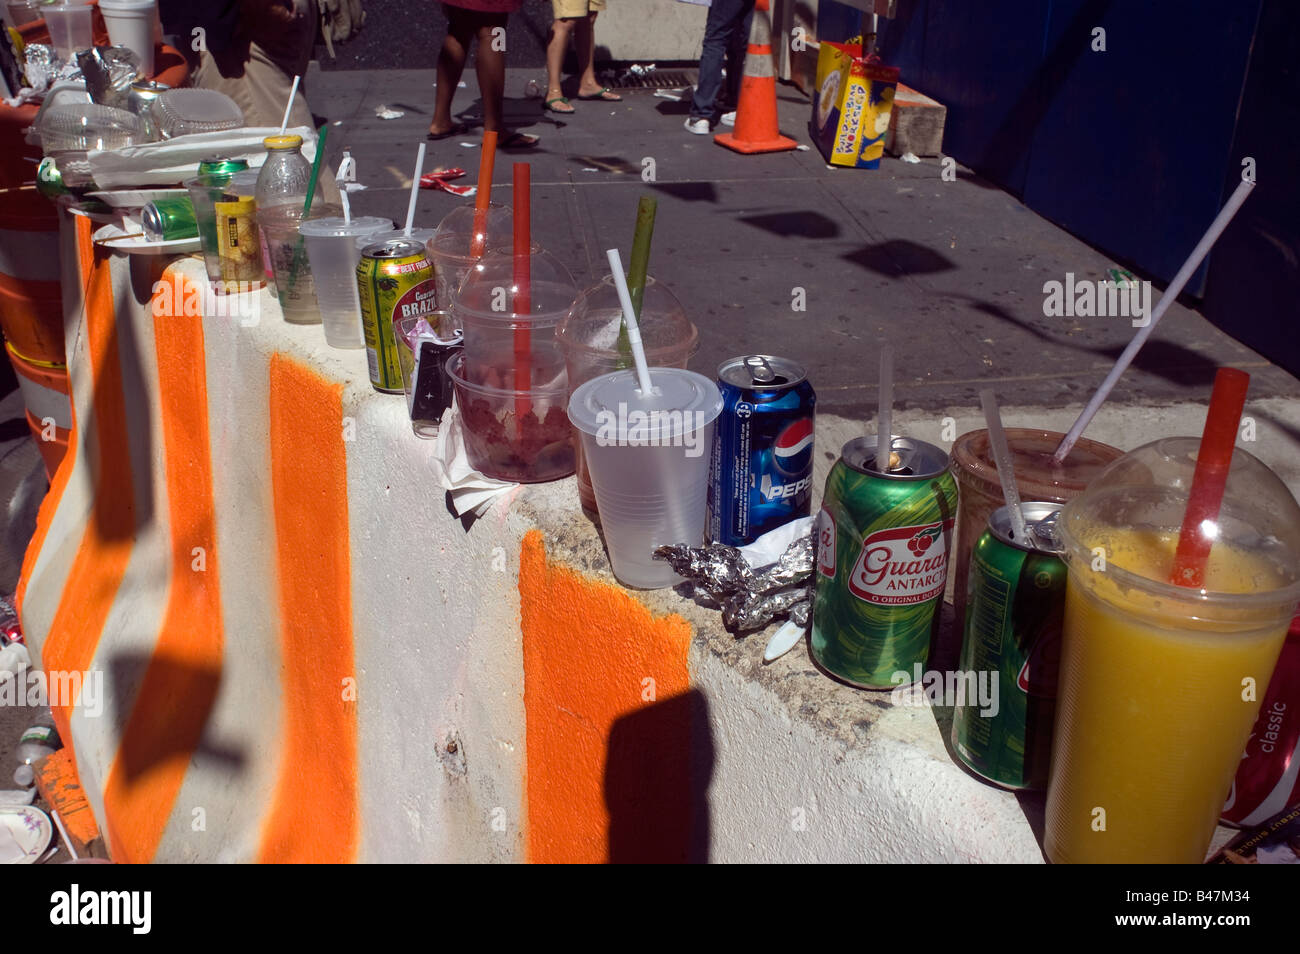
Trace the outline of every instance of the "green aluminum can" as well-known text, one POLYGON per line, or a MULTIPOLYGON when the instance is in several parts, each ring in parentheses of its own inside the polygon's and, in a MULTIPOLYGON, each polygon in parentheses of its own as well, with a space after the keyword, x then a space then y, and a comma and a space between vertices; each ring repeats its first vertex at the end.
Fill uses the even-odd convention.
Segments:
POLYGON ((924 667, 938 622, 957 507, 957 485, 948 468, 948 456, 940 448, 914 439, 894 437, 890 446, 898 462, 886 475, 875 469, 876 437, 848 441, 829 475, 816 525, 817 551, 811 646, 814 660, 825 672, 856 687, 888 690, 915 681, 915 672, 924 667), (908 676, 903 683, 895 675, 900 672, 908 676))
POLYGON ((224 175, 233 176, 235 173, 249 169, 247 159, 236 159, 225 157, 208 157, 199 163, 197 176, 212 175, 224 175))
POLYGON ((39 193, 50 198, 70 193, 63 181, 62 175, 53 157, 46 157, 38 164, 36 179, 36 186, 39 193))
POLYGON ((144 207, 141 218, 142 230, 148 239, 154 242, 196 238, 199 233, 195 211, 191 200, 187 195, 155 200, 144 207))
POLYGON ((999 508, 990 515, 989 526, 974 546, 970 564, 967 607, 960 670, 975 676, 966 678, 966 686, 978 680, 998 686, 989 706, 971 697, 970 689, 955 708, 951 737, 955 753, 972 771, 995 784, 1011 789, 1045 788, 1049 768, 1067 569, 1051 530, 1061 509, 1060 503, 1022 502, 1031 540, 1013 542, 1008 507, 999 508))

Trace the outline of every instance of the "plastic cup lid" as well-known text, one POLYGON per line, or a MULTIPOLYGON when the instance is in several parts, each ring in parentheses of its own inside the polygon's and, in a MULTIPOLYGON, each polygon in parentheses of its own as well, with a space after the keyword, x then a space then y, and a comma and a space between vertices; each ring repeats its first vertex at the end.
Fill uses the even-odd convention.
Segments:
POLYGON ((304 235, 312 237, 344 237, 370 235, 381 230, 391 230, 392 220, 374 216, 353 217, 350 223, 342 217, 332 217, 304 221, 300 227, 300 232, 304 235))
POLYGON ((722 398, 716 383, 698 373, 672 368, 649 368, 650 379, 658 393, 646 396, 640 394, 636 370, 628 369, 599 376, 579 386, 570 399, 568 413, 574 426, 589 434, 610 436, 619 442, 635 443, 639 440, 660 444, 707 425, 717 418, 722 408, 722 398))

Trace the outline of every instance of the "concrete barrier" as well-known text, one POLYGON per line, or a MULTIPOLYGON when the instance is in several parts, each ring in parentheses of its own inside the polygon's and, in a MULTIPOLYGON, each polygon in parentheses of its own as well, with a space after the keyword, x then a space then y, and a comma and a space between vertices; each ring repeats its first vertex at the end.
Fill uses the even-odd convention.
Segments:
MULTIPOLYGON (((521 489, 474 522, 452 518, 433 473, 431 444, 412 437, 401 399, 370 388, 363 353, 327 349, 319 328, 284 324, 269 292, 243 298, 232 315, 203 300, 203 265, 109 255, 91 245, 89 222, 61 223, 76 266, 64 278, 75 429, 26 558, 19 594, 24 627, 48 674, 84 673, 80 696, 54 707, 96 817, 119 861, 562 861, 645 860, 1037 861, 1041 798, 994 790, 958 768, 945 746, 950 713, 847 688, 818 674, 802 646, 767 667, 760 662, 766 633, 738 639, 722 630, 717 612, 672 590, 633 594, 614 583, 596 528, 580 511, 574 479, 521 489)), ((1189 405, 1160 409, 1112 409, 1089 434, 1127 448, 1164 433, 1195 433, 1204 408, 1189 405)), ((1294 407, 1247 405, 1259 422, 1258 453, 1300 487, 1294 407)), ((978 421, 969 410, 946 419, 903 412, 899 428, 943 444, 978 421)), ((860 424, 823 415, 818 427, 817 487, 840 445, 860 424)), ((1066 425, 1073 413, 1010 407, 1007 421, 1066 425)))

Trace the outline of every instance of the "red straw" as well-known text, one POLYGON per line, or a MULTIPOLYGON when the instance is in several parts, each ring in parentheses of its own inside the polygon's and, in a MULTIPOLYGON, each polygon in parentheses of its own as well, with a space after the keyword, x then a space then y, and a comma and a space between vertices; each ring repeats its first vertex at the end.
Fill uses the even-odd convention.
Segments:
MULTIPOLYGON (((513 166, 513 278, 515 287, 513 309, 516 316, 528 316, 531 311, 530 251, 531 245, 530 200, 530 165, 517 161, 513 166)), ((530 330, 526 321, 518 321, 514 339, 515 363, 514 390, 524 392, 530 388, 531 347, 530 330)), ((520 428, 524 417, 530 410, 530 403, 526 397, 518 397, 516 410, 520 428)))
POLYGON ((1174 562, 1171 581, 1175 585, 1200 589, 1204 587, 1205 573, 1214 536, 1206 530, 1217 522, 1250 377, 1246 372, 1230 368, 1221 368, 1217 372, 1174 562))
POLYGON ((486 131, 483 137, 476 197, 474 223, 474 235, 471 242, 470 254, 476 261, 484 254, 488 214, 492 185, 497 138, 497 131, 486 131))

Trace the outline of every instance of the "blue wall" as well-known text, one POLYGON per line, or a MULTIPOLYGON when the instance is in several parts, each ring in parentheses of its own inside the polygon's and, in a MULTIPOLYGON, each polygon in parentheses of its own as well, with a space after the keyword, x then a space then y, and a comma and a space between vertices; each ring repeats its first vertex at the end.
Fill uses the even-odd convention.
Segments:
MULTIPOLYGON (((1226 178, 1240 163, 1232 148, 1238 108, 1261 0, 996 0, 899 0, 899 17, 881 21, 879 48, 885 61, 902 68, 902 81, 948 105, 945 151, 1025 200, 1028 206, 1150 277, 1167 282, 1221 206, 1226 178), (1094 52, 1092 30, 1105 29, 1106 52, 1094 52)), ((1205 268, 1187 287, 1193 295, 1202 291, 1205 268)))

